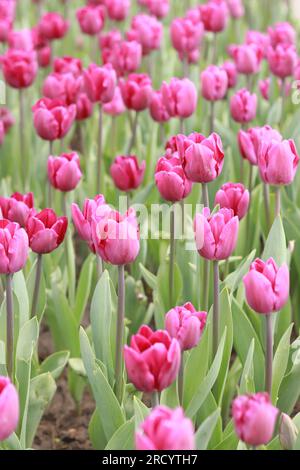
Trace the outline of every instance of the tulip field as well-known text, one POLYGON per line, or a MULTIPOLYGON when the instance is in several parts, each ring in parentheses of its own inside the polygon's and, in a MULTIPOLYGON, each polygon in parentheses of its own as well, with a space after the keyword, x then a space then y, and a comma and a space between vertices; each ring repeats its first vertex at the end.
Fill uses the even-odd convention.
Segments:
POLYGON ((300 450, 300 157, 300 7, 297 1, 279 0, 0 0, 0 450, 99 450, 111 456, 117 451, 148 451, 164 451, 157 455, 186 451, 197 458, 197 450, 300 450))

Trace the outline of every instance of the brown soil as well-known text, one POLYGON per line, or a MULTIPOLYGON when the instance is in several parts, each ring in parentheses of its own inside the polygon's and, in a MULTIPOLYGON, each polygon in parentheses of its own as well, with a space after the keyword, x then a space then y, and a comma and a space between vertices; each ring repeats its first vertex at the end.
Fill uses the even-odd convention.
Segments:
MULTIPOLYGON (((81 406, 80 413, 77 408, 69 392, 68 387, 67 376, 65 372, 58 381, 56 393, 50 405, 42 419, 33 445, 34 449, 45 450, 91 450, 92 446, 88 436, 88 427, 91 416, 95 408, 94 400, 88 390, 85 391, 81 406)), ((52 342, 50 333, 47 327, 43 326, 40 337, 39 348, 39 355, 42 360, 53 352, 52 342)))

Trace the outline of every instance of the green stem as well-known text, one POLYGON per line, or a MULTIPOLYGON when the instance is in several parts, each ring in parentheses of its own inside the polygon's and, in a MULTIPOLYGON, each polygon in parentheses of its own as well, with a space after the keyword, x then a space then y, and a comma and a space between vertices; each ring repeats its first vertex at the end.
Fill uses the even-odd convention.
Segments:
POLYGON ((103 139, 103 111, 101 103, 99 106, 98 128, 98 141, 97 162, 97 185, 96 190, 97 194, 101 194, 101 186, 102 166, 102 161, 103 157, 102 153, 103 139))
POLYGON ((157 391, 153 391, 155 392, 152 392, 151 400, 152 408, 157 407, 155 406, 159 406, 159 393, 157 391))
POLYGON ((96 255, 97 269, 98 278, 100 278, 103 272, 103 263, 102 258, 98 255, 96 255))
POLYGON ((215 357, 216 354, 218 349, 219 339, 219 330, 220 324, 219 326, 220 321, 219 304, 219 262, 217 261, 213 261, 214 283, 214 292, 213 315, 213 356, 215 357))
POLYGON ((281 113, 280 128, 282 129, 284 122, 285 115, 284 110, 285 112, 286 93, 286 80, 284 77, 281 82, 281 96, 282 104, 281 113))
POLYGON ((209 208, 209 199, 208 188, 208 184, 206 183, 202 183, 202 202, 204 206, 209 208))
POLYGON ((139 112, 137 112, 136 111, 134 120, 133 122, 132 133, 128 148, 127 154, 130 155, 134 147, 136 142, 136 138, 137 132, 138 122, 139 112))
POLYGON ((216 64, 217 58, 217 33, 214 33, 213 38, 213 47, 212 60, 212 64, 216 64))
POLYGON ((178 387, 178 393, 179 403, 181 407, 183 405, 183 401, 184 383, 184 351, 182 351, 181 355, 180 370, 179 368, 178 379, 178 383, 177 381, 178 387))
POLYGON ((183 118, 180 118, 180 126, 179 124, 180 130, 180 134, 184 134, 185 132, 185 123, 183 118))
POLYGON ((170 209, 170 252, 169 273, 169 299, 170 307, 174 306, 173 305, 174 282, 174 276, 175 254, 175 216, 174 209, 172 206, 170 209))
POLYGON ((267 314, 269 315, 265 315, 266 319, 266 366, 265 371, 266 390, 270 395, 271 397, 272 385, 272 377, 273 355, 273 338, 272 323, 272 319, 271 314, 267 314))
POLYGON ((215 127, 215 101, 211 101, 210 104, 210 126, 209 130, 211 135, 214 131, 215 127))
POLYGON ((280 216, 281 210, 281 190, 280 186, 278 186, 275 188, 276 204, 275 213, 275 217, 280 216))
POLYGON ((118 266, 118 310, 117 321, 116 344, 116 350, 115 373, 115 388, 117 399, 121 404, 122 398, 123 388, 122 384, 123 370, 123 362, 122 358, 123 346, 124 326, 125 310, 125 286, 124 269, 124 265, 120 265, 122 266, 118 266))
POLYGON ((40 285, 42 270, 42 254, 38 254, 37 259, 36 272, 34 289, 32 305, 31 317, 34 317, 36 314, 38 303, 39 295, 40 285))
POLYGON ((270 228, 270 209, 269 190, 269 186, 265 183, 264 182, 263 187, 264 202, 265 210, 266 221, 267 227, 268 232, 270 228))
POLYGON ((12 282, 13 274, 6 274, 6 305, 7 313, 6 336, 6 360, 8 376, 13 380, 13 365, 14 343, 14 322, 13 299, 13 295, 12 282))

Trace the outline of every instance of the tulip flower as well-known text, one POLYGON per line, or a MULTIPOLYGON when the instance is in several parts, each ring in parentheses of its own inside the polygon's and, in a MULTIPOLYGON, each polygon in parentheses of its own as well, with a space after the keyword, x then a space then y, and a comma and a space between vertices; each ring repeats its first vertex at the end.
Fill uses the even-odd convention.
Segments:
POLYGON ((206 259, 213 261, 214 275, 214 293, 213 316, 213 351, 215 356, 218 348, 219 338, 219 318, 220 314, 219 309, 219 265, 218 261, 228 259, 231 255, 235 248, 237 241, 239 225, 239 220, 231 209, 223 208, 211 215, 209 208, 205 207, 202 213, 196 214, 194 225, 196 245, 199 254, 206 259))
POLYGON ((278 131, 269 126, 265 126, 261 127, 257 127, 251 128, 246 131, 240 129, 238 136, 238 142, 240 151, 243 159, 247 160, 253 165, 258 165, 258 154, 259 148, 261 141, 268 142, 276 141, 277 142, 281 142, 282 138, 278 131))
POLYGON ((17 391, 15 387, 11 381, 8 377, 0 376, 0 441, 6 440, 16 429, 18 424, 19 418, 19 400, 17 391))
POLYGON ((116 344, 115 377, 116 381, 115 388, 117 398, 121 403, 122 399, 122 380, 123 374, 122 357, 124 330, 125 304, 125 288, 124 265, 133 263, 138 255, 140 248, 138 225, 134 209, 129 209, 124 216, 116 211, 105 211, 105 214, 97 219, 94 217, 91 224, 92 230, 92 239, 97 253, 104 261, 118 266, 118 309, 116 333, 116 344))
POLYGON ((48 177, 51 184, 54 188, 59 190, 63 192, 73 191, 77 186, 82 177, 82 173, 80 167, 79 157, 77 153, 73 152, 67 154, 65 153, 57 157, 49 156, 48 161, 48 177))
POLYGON ((150 109, 150 114, 153 120, 159 123, 163 123, 168 121, 170 120, 170 116, 165 105, 162 92, 160 90, 158 91, 154 91, 152 94, 149 111, 150 109))
POLYGON ((45 209, 29 218, 26 225, 26 229, 29 240, 29 244, 32 250, 33 251, 38 254, 43 254, 50 253, 56 249, 63 242, 67 228, 68 222, 67 217, 57 217, 55 213, 52 209, 45 209))
POLYGON ((33 36, 32 32, 29 28, 26 28, 21 30, 16 30, 9 32, 7 40, 9 49, 13 49, 27 51, 32 51, 34 47, 33 40, 33 36))
POLYGON ((160 158, 157 163, 155 173, 155 181, 158 189, 163 199, 172 202, 180 201, 189 195, 192 189, 192 183, 185 174, 179 157, 168 151, 165 156, 160 158))
POLYGON ((201 21, 203 22, 206 31, 214 33, 213 52, 213 58, 212 62, 215 63, 217 56, 217 34, 223 31, 226 27, 228 22, 229 16, 229 11, 226 2, 223 0, 210 0, 205 4, 200 6, 201 21))
POLYGON ((248 123, 255 119, 256 115, 257 107, 257 98, 256 94, 252 94, 246 89, 242 89, 235 93, 231 98, 230 103, 230 107, 231 115, 234 120, 239 123, 244 124, 248 123))
POLYGON ((5 107, 1 107, 0 110, 0 121, 3 125, 5 134, 9 132, 10 128, 15 124, 15 120, 9 109, 5 107))
POLYGON ((63 38, 66 34, 69 28, 69 23, 60 15, 56 12, 48 12, 43 15, 39 22, 38 27, 42 36, 46 39, 50 41, 63 38))
POLYGON ((122 96, 125 105, 127 109, 135 111, 135 117, 133 125, 131 140, 130 140, 127 153, 130 154, 135 143, 137 130, 139 112, 144 110, 149 107, 151 99, 152 93, 152 85, 151 78, 146 74, 130 74, 127 79, 121 79, 119 83, 122 96))
POLYGON ((95 246, 93 242, 91 225, 94 218, 98 219, 104 216, 106 212, 110 212, 111 209, 109 207, 105 202, 104 196, 100 194, 93 199, 85 199, 82 212, 77 204, 73 203, 71 207, 72 212, 72 216, 73 222, 80 238, 86 242, 93 253, 97 252, 95 246))
POLYGON ((0 208, 2 217, 12 222, 16 222, 23 227, 25 226, 28 218, 35 213, 34 204, 34 198, 32 192, 23 195, 20 193, 16 192, 9 198, 0 197, 0 208))
POLYGON ((242 17, 243 16, 244 16, 245 11, 244 6, 242 0, 226 0, 226 1, 228 8, 230 14, 233 19, 237 19, 242 17))
POLYGON ((283 23, 278 23, 273 26, 268 28, 268 33, 272 47, 276 47, 278 45, 296 45, 296 40, 297 34, 295 30, 291 24, 287 22, 281 22, 283 23))
POLYGON ((233 88, 236 86, 237 82, 237 77, 238 75, 235 63, 231 61, 225 61, 221 67, 225 70, 228 80, 228 89, 233 88))
POLYGON ((53 141, 57 139, 62 139, 69 131, 76 117, 76 105, 65 106, 63 101, 54 99, 52 100, 48 98, 41 98, 33 107, 33 118, 34 126, 39 136, 44 140, 53 141))
POLYGON ((266 393, 257 393, 250 395, 240 395, 233 401, 232 412, 235 429, 239 439, 252 446, 265 445, 272 439, 279 410, 272 405, 269 395, 266 393))
POLYGON ((81 8, 76 11, 76 15, 81 31, 85 34, 92 36, 99 34, 102 29, 104 25, 105 15, 105 11, 104 7, 100 5, 101 6, 88 6, 81 8))
POLYGON ((275 48, 271 47, 268 49, 268 53, 267 57, 270 69, 273 74, 283 80, 288 77, 293 75, 296 67, 298 58, 297 53, 295 46, 292 45, 278 44, 275 48))
POLYGON ((195 449, 195 439, 192 421, 184 416, 183 408, 177 408, 173 410, 164 406, 157 406, 144 421, 136 433, 135 437, 136 447, 137 450, 150 450, 154 451, 159 450, 191 450, 195 449))
POLYGON ((170 85, 163 81, 161 90, 163 98, 163 102, 168 112, 171 117, 176 117, 180 119, 181 130, 183 133, 183 120, 191 116, 195 112, 197 105, 197 91, 195 86, 193 82, 186 78, 180 79, 175 77, 171 79, 170 85))
MULTIPOLYGON (((175 18, 172 22, 170 31, 172 44, 178 53, 180 58, 183 62, 185 64, 189 59, 190 54, 194 52, 199 50, 204 33, 204 28, 202 22, 196 23, 192 22, 189 18, 175 18)), ((185 72, 185 76, 187 75, 185 72)))
MULTIPOLYGON (((14 323, 13 300, 12 282, 13 274, 19 271, 25 266, 28 255, 28 237, 24 229, 20 228, 19 224, 4 219, 0 221, 0 273, 6 275, 6 309, 7 313, 6 328, 6 358, 8 375, 12 378, 13 368, 14 340, 14 323)), ((0 388, 0 412, 1 410, 1 386, 0 388)), ((0 424, 1 422, 1 412, 0 414, 0 424)), ((0 432, 1 434, 2 427, 0 427, 0 432)))
POLYGON ((130 0, 108 0, 110 1, 106 1, 106 6, 108 15, 111 20, 116 21, 124 21, 128 15, 130 6, 130 0))
POLYGON ((114 95, 111 101, 108 102, 103 105, 103 109, 104 113, 111 115, 113 117, 120 115, 124 113, 126 109, 123 100, 121 92, 119 87, 117 86, 115 89, 114 95))
POLYGON ((146 162, 144 160, 139 166, 139 163, 136 156, 132 155, 127 156, 117 156, 112 164, 110 169, 110 173, 115 185, 119 190, 128 192, 139 187, 142 182, 144 175, 146 166, 146 162))
POLYGON ((231 209, 235 215, 241 220, 247 213, 249 207, 250 197, 249 192, 242 184, 238 183, 226 183, 220 188, 216 194, 215 199, 214 205, 220 205, 221 210, 223 208, 231 209))
POLYGON ((287 265, 283 264, 279 269, 274 259, 270 258, 265 262, 257 258, 250 266, 250 271, 245 275, 243 280, 245 288, 247 301, 251 308, 257 312, 265 315, 266 319, 266 390, 271 394, 272 380, 273 343, 273 335, 272 328, 271 313, 281 310, 288 300, 289 294, 289 273, 287 265))
POLYGON ((143 55, 147 55, 151 52, 160 48, 162 37, 163 29, 162 25, 155 17, 144 14, 139 14, 134 16, 131 23, 131 28, 127 31, 126 36, 127 40, 131 41, 135 41, 141 44, 142 50, 143 55))
POLYGON ((210 132, 212 133, 214 130, 214 122, 215 118, 214 114, 215 110, 215 106, 214 105, 215 101, 222 100, 226 96, 228 89, 228 76, 225 70, 221 67, 211 65, 204 70, 201 75, 201 86, 202 96, 211 103, 210 124, 210 132))
POLYGON ((248 30, 246 34, 246 36, 245 43, 249 45, 252 44, 256 45, 256 46, 262 50, 263 56, 265 59, 267 56, 267 52, 270 45, 270 39, 268 35, 259 31, 253 30, 248 30))
POLYGON ((279 436, 279 440, 281 445, 284 450, 293 450, 299 434, 299 431, 297 427, 292 418, 289 417, 286 413, 282 413, 280 419, 279 436))
POLYGON ((100 40, 101 44, 102 55, 102 59, 104 63, 111 63, 115 70, 118 76, 124 76, 128 74, 136 72, 140 66, 142 58, 142 49, 141 45, 136 41, 127 41, 119 39, 113 39, 113 43, 110 39, 107 43, 108 36, 111 32, 107 33, 106 37, 102 36, 100 40))
POLYGON ((160 19, 165 17, 169 12, 170 8, 170 0, 138 0, 138 3, 142 6, 146 7, 148 9, 149 13, 155 16, 160 19))
POLYGON ((255 74, 259 72, 261 64, 263 57, 263 51, 261 47, 257 45, 252 43, 253 44, 246 44, 231 46, 229 51, 235 62, 238 73, 249 75, 255 74))
POLYGON ((66 56, 62 57, 58 57, 54 59, 53 67, 53 71, 56 73, 62 74, 66 73, 70 73, 76 77, 80 76, 82 72, 82 64, 80 59, 71 57, 72 56, 66 56))
POLYGON ((175 338, 172 339, 167 331, 163 330, 159 330, 154 332, 146 325, 142 325, 137 334, 131 337, 130 347, 126 345, 124 347, 124 356, 128 377, 137 389, 148 393, 159 392, 163 390, 173 383, 178 373, 180 364, 180 346, 178 342, 175 338))

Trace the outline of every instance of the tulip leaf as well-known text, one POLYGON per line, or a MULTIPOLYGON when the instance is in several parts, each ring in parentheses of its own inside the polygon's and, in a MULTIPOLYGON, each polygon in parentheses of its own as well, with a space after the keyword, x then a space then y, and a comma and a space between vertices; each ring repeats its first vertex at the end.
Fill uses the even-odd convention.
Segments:
POLYGON ((45 373, 50 372, 52 376, 54 379, 58 379, 62 372, 68 362, 70 354, 69 351, 59 351, 47 357, 40 366, 40 373, 45 373))
POLYGON ((291 367, 289 371, 285 376, 282 381, 279 389, 277 406, 281 411, 286 413, 290 415, 300 395, 300 337, 291 346, 290 354, 292 363, 291 367))
POLYGON ((239 393, 242 394, 255 393, 254 373, 253 360, 255 345, 255 340, 254 337, 251 341, 247 356, 245 362, 240 382, 240 386, 239 393))
POLYGON ((133 398, 134 407, 135 425, 135 430, 136 430, 140 427, 141 423, 145 420, 148 415, 150 411, 146 406, 144 403, 135 396, 133 398))
POLYGON ((157 277, 143 266, 144 265, 140 263, 139 265, 142 276, 148 285, 152 290, 155 290, 157 287, 157 277))
POLYGON ((87 303, 90 294, 92 277, 93 269, 95 262, 95 256, 90 254, 84 263, 81 270, 76 292, 74 314, 75 318, 79 326, 82 319, 87 303))
POLYGON ((220 408, 216 408, 218 409, 210 415, 200 426, 197 431, 195 437, 197 450, 206 450, 215 428, 217 424, 218 420, 220 416, 220 408))
POLYGON ((103 427, 99 414, 98 410, 96 409, 93 414, 90 421, 88 431, 90 439, 95 450, 104 450, 105 447, 107 442, 103 428, 103 427))
POLYGON ((277 216, 272 226, 267 239, 262 257, 262 259, 266 260, 271 257, 274 259, 278 266, 280 266, 287 261, 286 244, 286 239, 281 217, 277 216))
POLYGON ((104 450, 134 450, 134 432, 135 426, 134 419, 132 418, 119 427, 109 441, 104 450))
POLYGON ((232 293, 238 288, 243 278, 247 273, 252 262, 254 258, 256 250, 253 250, 239 265, 237 269, 233 272, 227 276, 224 282, 225 286, 229 288, 232 293))
POLYGON ((285 374, 288 363, 290 347, 290 341, 291 333, 294 325, 290 325, 285 333, 282 337, 280 341, 273 360, 273 366, 272 389, 272 400, 275 405, 278 398, 278 392, 282 381, 285 374))
MULTIPOLYGON (((41 274, 40 287, 39 292, 37 310, 36 312, 39 323, 43 317, 45 311, 47 298, 46 289, 45 278, 43 272, 41 274)), ((32 302, 36 276, 36 272, 37 260, 35 260, 30 271, 26 280, 27 287, 29 295, 30 301, 30 310, 32 307, 32 302)))

